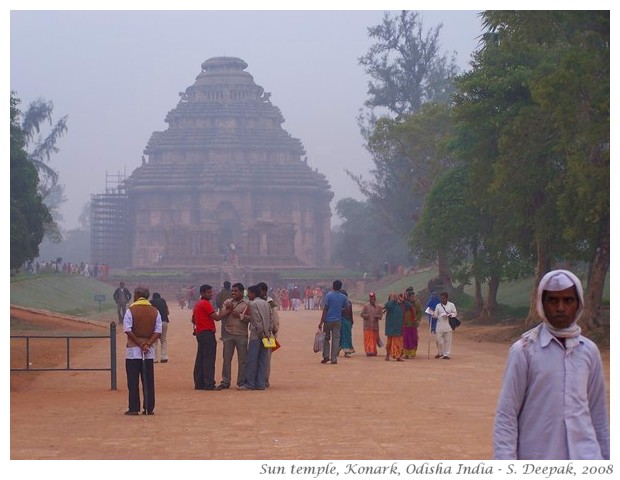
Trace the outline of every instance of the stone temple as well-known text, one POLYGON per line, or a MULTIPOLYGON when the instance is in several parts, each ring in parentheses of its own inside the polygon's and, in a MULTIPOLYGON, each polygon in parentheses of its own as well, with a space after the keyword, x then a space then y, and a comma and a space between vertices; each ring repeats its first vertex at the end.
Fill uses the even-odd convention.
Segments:
POLYGON ((302 143, 283 129, 284 117, 262 87, 256 84, 244 61, 234 57, 215 57, 205 61, 195 83, 182 92, 180 102, 166 116, 167 130, 153 133, 143 153, 142 165, 132 172, 115 191, 92 196, 91 241, 93 261, 134 269, 219 271, 231 274, 237 269, 263 271, 283 269, 327 266, 330 259, 330 204, 333 194, 325 176, 309 167, 302 143))

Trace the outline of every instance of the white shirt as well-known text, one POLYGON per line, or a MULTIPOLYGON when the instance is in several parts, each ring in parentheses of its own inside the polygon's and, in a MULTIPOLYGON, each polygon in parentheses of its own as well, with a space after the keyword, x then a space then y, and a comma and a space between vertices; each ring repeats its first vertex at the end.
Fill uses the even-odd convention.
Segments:
POLYGON ((606 388, 599 350, 592 341, 582 336, 577 337, 578 341, 574 347, 565 349, 559 340, 550 333, 543 323, 528 332, 510 348, 502 389, 498 404, 493 435, 494 447, 494 459, 507 460, 521 459, 534 460, 575 460, 610 459, 610 437, 606 403, 606 388))
POLYGON ((452 329, 449 324, 448 315, 457 317, 457 311, 455 306, 451 301, 447 301, 445 305, 438 303, 435 308, 433 316, 438 319, 436 330, 437 333, 443 333, 452 332, 452 329))

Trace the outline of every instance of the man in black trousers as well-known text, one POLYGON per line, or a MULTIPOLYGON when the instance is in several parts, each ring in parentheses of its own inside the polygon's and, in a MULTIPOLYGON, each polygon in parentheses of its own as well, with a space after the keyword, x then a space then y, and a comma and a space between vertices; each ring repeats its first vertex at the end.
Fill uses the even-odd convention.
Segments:
POLYGON ((154 373, 153 362, 155 354, 154 342, 160 337, 162 330, 162 320, 159 311, 148 302, 150 291, 147 287, 137 287, 134 291, 134 301, 126 311, 123 321, 123 329, 127 337, 126 360, 126 367, 129 402, 129 407, 124 415, 140 415, 140 402, 139 385, 141 379, 143 390, 143 414, 153 415, 155 406, 154 373))

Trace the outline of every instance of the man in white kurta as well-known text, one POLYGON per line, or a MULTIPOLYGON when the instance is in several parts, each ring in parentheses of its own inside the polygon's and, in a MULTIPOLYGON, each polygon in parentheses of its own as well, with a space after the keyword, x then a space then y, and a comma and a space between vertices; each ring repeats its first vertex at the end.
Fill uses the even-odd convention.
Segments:
POLYGON ((454 303, 448 301, 448 292, 444 292, 440 294, 440 303, 437 304, 433 315, 437 319, 436 332, 436 337, 437 353, 435 358, 449 360, 451 355, 452 329, 449 323, 449 316, 457 317, 457 311, 454 303))
POLYGON ((544 322, 523 335, 510 349, 496 414, 493 438, 494 446, 494 459, 507 460, 523 459, 532 460, 575 460, 610 459, 610 438, 606 402, 606 389, 599 350, 593 342, 581 335, 577 322, 583 310, 583 292, 580 280, 568 270, 557 270, 548 273, 542 278, 538 288, 537 311, 544 322))

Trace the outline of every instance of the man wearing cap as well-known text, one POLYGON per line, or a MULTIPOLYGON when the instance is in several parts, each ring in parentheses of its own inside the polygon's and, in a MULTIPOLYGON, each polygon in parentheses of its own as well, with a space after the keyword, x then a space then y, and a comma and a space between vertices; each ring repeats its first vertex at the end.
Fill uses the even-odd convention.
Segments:
POLYGON ((593 460, 610 458, 610 437, 606 403, 606 388, 600 354, 596 344, 581 335, 581 330, 577 323, 583 311, 583 289, 580 281, 571 271, 555 270, 546 274, 540 281, 537 292, 537 312, 543 322, 523 335, 510 349, 495 419, 493 439, 494 443, 494 459, 507 460, 523 459, 532 460, 593 460))
POLYGON ((380 341, 379 332, 379 321, 383 314, 383 307, 376 305, 376 296, 374 292, 369 292, 369 302, 362 307, 361 315, 363 322, 364 348, 367 356, 377 356, 377 347, 380 341))

